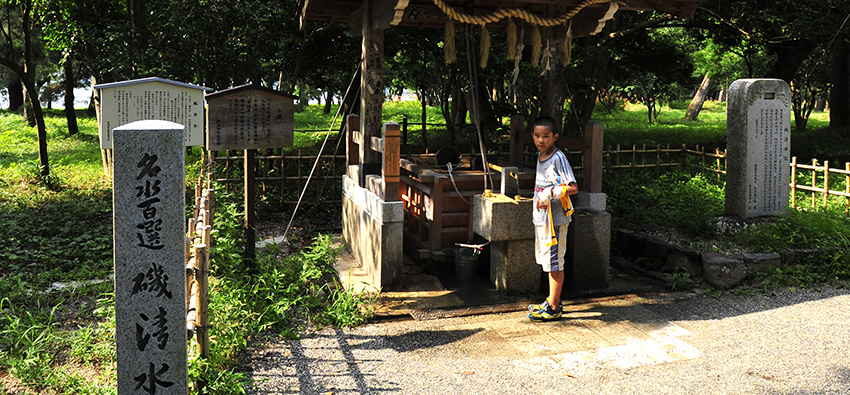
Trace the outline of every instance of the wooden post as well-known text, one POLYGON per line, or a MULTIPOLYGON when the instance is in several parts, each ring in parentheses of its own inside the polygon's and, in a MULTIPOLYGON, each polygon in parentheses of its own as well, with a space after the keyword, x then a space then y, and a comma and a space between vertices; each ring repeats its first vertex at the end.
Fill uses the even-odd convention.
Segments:
POLYGON ((367 174, 376 174, 379 169, 381 159, 376 152, 372 151, 370 145, 372 138, 382 126, 382 108, 384 88, 383 78, 384 48, 384 38, 383 29, 373 29, 372 6, 372 0, 364 0, 362 8, 362 47, 363 61, 361 65, 361 87, 360 91, 361 103, 360 133, 362 138, 359 147, 359 186, 365 187, 365 178, 367 174))
POLYGON ((402 136, 402 145, 407 145, 408 143, 408 120, 407 115, 403 116, 401 132, 402 136))
POLYGON ((400 163, 400 131, 399 124, 392 122, 388 122, 383 125, 383 151, 382 172, 384 192, 383 190, 383 197, 385 201, 399 201, 400 163))
POLYGON ((356 114, 352 114, 347 117, 346 132, 346 138, 347 142, 346 151, 347 165, 357 165, 359 162, 359 156, 360 154, 358 140, 355 136, 359 132, 360 122, 360 117, 356 114))
POLYGON ((586 125, 585 132, 584 157, 584 190, 588 192, 595 193, 601 192, 602 186, 602 169, 603 171, 602 154, 604 128, 601 123, 591 122, 586 125))
POLYGON ((845 162, 845 197, 846 195, 845 213, 845 217, 850 216, 850 162, 845 162))
POLYGON ((816 170, 814 169, 817 165, 817 159, 813 159, 812 162, 812 168, 811 172, 812 178, 811 191, 811 206, 813 210, 816 206, 816 194, 814 191, 816 187, 816 183, 817 175, 816 170))
POLYGON ((824 172, 824 181, 823 198, 822 196, 823 204, 823 208, 826 209, 828 201, 829 191, 829 161, 825 161, 823 166, 824 172))
POLYGON ((792 157, 791 166, 790 194, 791 204, 792 208, 796 208, 796 180, 797 160, 796 156, 792 157))
POLYGON ((252 261, 255 257, 255 251, 256 233, 255 229, 256 219, 254 207, 255 203, 256 187, 254 161, 257 149, 246 149, 244 152, 244 205, 245 215, 243 228, 245 232, 245 258, 252 261))

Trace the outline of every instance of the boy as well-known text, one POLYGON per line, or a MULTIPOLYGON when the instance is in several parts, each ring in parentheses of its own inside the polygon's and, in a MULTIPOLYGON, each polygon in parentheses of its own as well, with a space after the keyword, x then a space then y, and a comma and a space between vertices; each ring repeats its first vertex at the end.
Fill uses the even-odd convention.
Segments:
POLYGON ((560 319, 562 312, 560 305, 560 296, 564 281, 564 259, 567 241, 566 237, 572 209, 569 196, 578 193, 576 181, 572 169, 563 152, 554 145, 559 136, 557 123, 551 117, 543 116, 534 121, 532 135, 534 143, 539 150, 536 172, 533 219, 535 227, 535 260, 548 275, 549 295, 543 303, 529 306, 528 318, 533 321, 550 321, 560 319))

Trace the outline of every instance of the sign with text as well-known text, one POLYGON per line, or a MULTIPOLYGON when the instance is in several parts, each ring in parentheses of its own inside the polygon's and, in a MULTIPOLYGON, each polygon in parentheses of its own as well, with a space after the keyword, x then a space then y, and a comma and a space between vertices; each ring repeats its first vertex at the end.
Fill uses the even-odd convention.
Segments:
POLYGON ((777 79, 745 79, 735 81, 730 85, 727 109, 727 139, 728 145, 726 191, 726 214, 744 218, 784 214, 789 203, 791 93, 787 83, 777 79))
POLYGON ((183 146, 202 146, 204 129, 204 92, 212 89, 154 77, 141 79, 94 85, 99 92, 101 107, 99 122, 101 149, 112 149, 112 130, 121 125, 140 120, 163 120, 173 122, 184 126, 183 146))
POLYGON ((113 163, 113 212, 117 377, 119 394, 187 394, 187 350, 185 276, 185 239, 186 231, 185 208, 183 126, 167 121, 148 120, 133 122, 114 129, 113 163))
POLYGON ((294 96, 255 85, 245 85, 205 95, 208 105, 207 140, 207 149, 211 151, 220 150, 243 149, 278 148, 292 146, 294 133, 294 96))

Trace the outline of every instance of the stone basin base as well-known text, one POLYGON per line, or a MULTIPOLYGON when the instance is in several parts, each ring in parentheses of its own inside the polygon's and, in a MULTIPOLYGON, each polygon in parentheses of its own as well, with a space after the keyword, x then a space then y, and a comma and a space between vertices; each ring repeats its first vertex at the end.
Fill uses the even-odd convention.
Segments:
MULTIPOLYGON (((473 224, 474 232, 490 241, 490 281, 495 285, 497 290, 512 294, 537 294, 546 290, 541 267, 534 261, 534 228, 531 222, 532 204, 530 200, 512 201, 503 197, 489 198, 476 195, 473 204, 473 224)), ((603 210, 587 207, 577 207, 574 214, 569 228, 567 253, 565 257, 565 293, 607 288, 609 283, 610 233, 611 215, 603 210)))

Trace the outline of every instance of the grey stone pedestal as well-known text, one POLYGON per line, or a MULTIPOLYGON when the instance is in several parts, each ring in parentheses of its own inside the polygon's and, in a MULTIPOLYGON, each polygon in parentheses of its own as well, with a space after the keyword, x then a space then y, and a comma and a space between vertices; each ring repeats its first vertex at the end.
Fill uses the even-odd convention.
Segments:
POLYGON ((488 199, 479 195, 474 197, 473 208, 473 222, 474 232, 490 241, 490 280, 499 291, 514 294, 539 292, 541 270, 534 260, 534 229, 531 219, 532 202, 528 200, 514 202, 507 200, 488 199))
POLYGON ((578 207, 573 214, 568 233, 568 249, 565 259, 567 268, 564 291, 578 292, 596 289, 605 289, 609 286, 611 216, 609 212, 587 207, 578 207))

